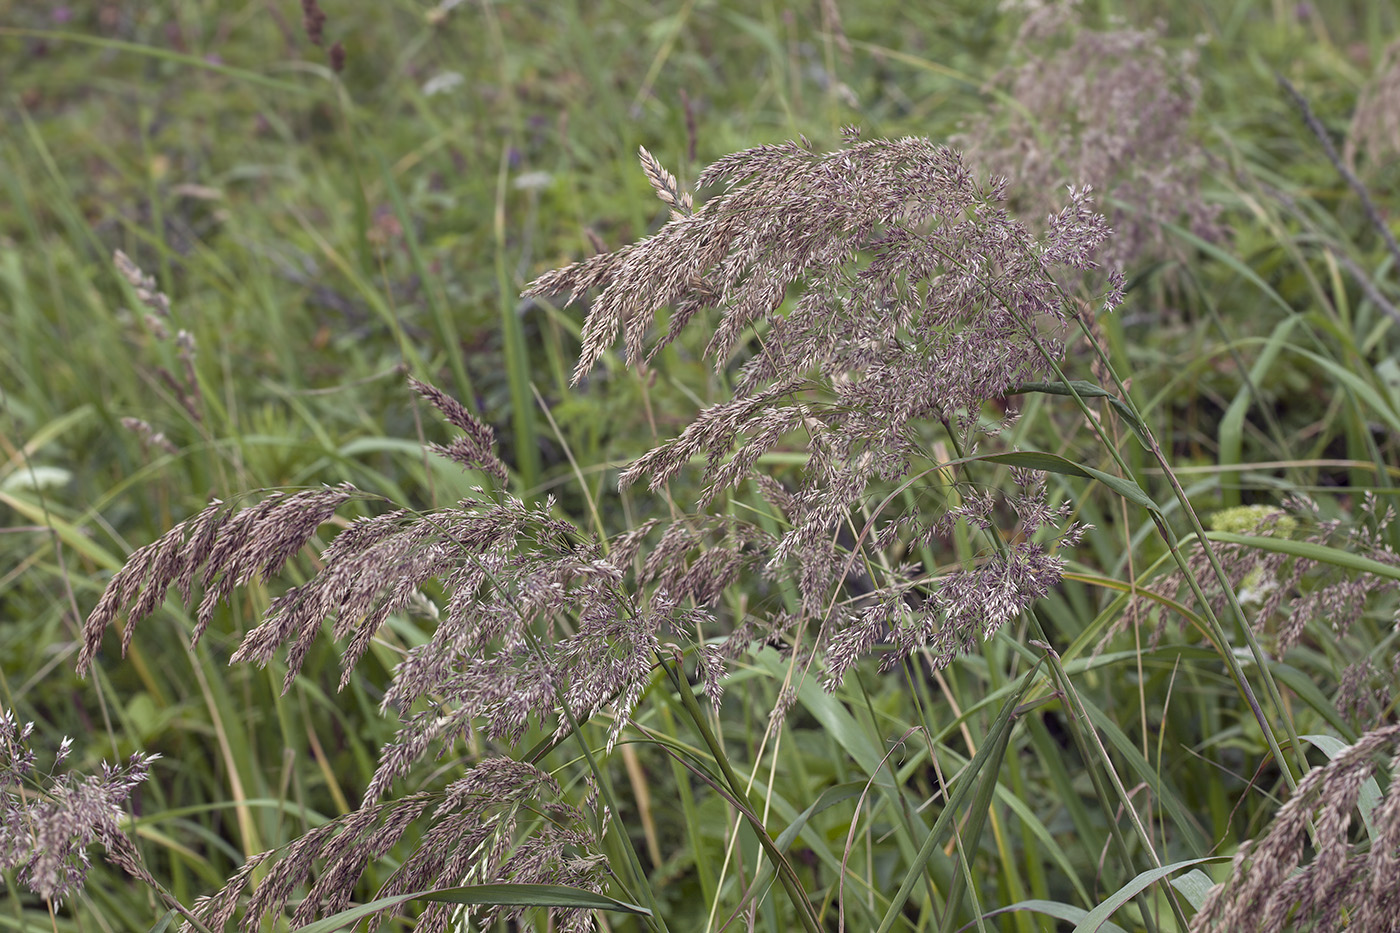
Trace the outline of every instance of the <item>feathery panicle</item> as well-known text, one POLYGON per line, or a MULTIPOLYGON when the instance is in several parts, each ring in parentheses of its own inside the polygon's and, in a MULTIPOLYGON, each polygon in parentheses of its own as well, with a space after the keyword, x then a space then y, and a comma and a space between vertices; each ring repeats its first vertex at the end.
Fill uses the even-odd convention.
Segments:
MULTIPOLYGON (((971 566, 936 576, 903 564, 877 583, 866 546, 892 547, 910 516, 895 516, 872 542, 841 537, 871 500, 929 461, 927 427, 942 422, 969 448, 981 434, 994 434, 982 406, 1050 373, 1070 311, 1058 275, 1090 268, 1109 231, 1085 187, 1076 188, 1039 238, 1004 209, 1005 179, 976 180, 955 151, 924 139, 864 140, 851 128, 844 149, 819 155, 807 142, 757 147, 722 158, 700 173, 699 188, 722 189, 698 209, 651 153, 641 150, 642 168, 672 217, 653 237, 539 277, 526 295, 599 293, 585 322, 577 383, 620 337, 632 364, 674 340, 702 308, 721 312, 706 351, 720 370, 736 364, 736 393, 623 472, 623 486, 644 478, 657 489, 698 457, 706 462, 701 508, 750 478, 774 509, 775 532, 728 517, 698 515, 644 524, 619 538, 612 551, 544 504, 484 492, 434 512, 393 511, 351 522, 325 548, 316 575, 276 597, 230 659, 264 665, 285 649, 288 688, 326 622, 342 642, 342 687, 389 615, 431 602, 435 627, 396 665, 381 708, 397 710, 402 726, 383 750, 359 811, 313 831, 277 855, 251 859, 225 890, 198 909, 216 927, 233 917, 245 897, 244 930, 284 913, 296 891, 311 885, 291 923, 343 908, 368 861, 385 855, 415 821, 431 824, 380 895, 465 880, 554 882, 602 890, 606 877, 588 823, 547 775, 520 761, 486 760, 453 785, 436 807, 421 793, 387 803, 390 788, 428 757, 467 735, 514 745, 532 725, 562 737, 572 721, 610 715, 609 751, 647 688, 664 635, 690 644, 704 693, 718 700, 727 666, 755 646, 773 643, 804 667, 821 659, 833 688, 860 658, 887 647, 886 668, 919 650, 940 666, 995 632, 1061 579, 1054 544, 1072 545, 1081 531, 1048 496, 1039 474, 1017 471, 1008 502, 1020 525, 1010 543, 971 566), (706 640, 710 610, 737 581, 748 579, 762 592, 795 580, 798 600, 781 612, 745 617, 725 641, 706 640), (805 466, 790 489, 758 469, 763 454, 796 445, 805 450, 805 466), (666 332, 653 335, 657 310, 670 308, 666 332)), ((242 509, 216 502, 134 555, 113 578, 87 623, 79 669, 91 665, 106 627, 127 609, 126 639, 174 585, 187 602, 200 584, 196 640, 233 588, 277 572, 356 491, 346 486, 269 497, 242 509)), ((443 454, 504 484, 509 474, 494 452, 494 434, 460 403, 424 382, 412 387, 464 434, 443 454)), ((962 519, 991 531, 995 501, 971 494, 938 525, 914 530, 926 539, 962 519)), ((434 904, 418 920, 419 930, 445 930, 454 910, 434 904)), ((798 696, 789 684, 771 715, 780 721, 798 696)), ((563 913, 564 929, 586 929, 588 915, 563 913)))
MULTIPOLYGON (((655 344, 663 347, 702 307, 719 307, 725 314, 707 352, 723 367, 747 327, 776 313, 790 284, 804 279, 813 285, 847 284, 858 249, 876 246, 881 228, 944 222, 955 226, 965 210, 985 201, 955 153, 925 140, 910 138, 897 141, 875 140, 821 156, 796 143, 759 147, 721 158, 701 173, 697 187, 728 186, 692 213, 674 218, 654 235, 630 246, 543 275, 527 288, 525 295, 567 295, 570 302, 589 290, 602 289, 585 323, 584 343, 574 382, 586 375, 621 332, 630 362, 641 359, 655 309, 673 305, 670 332, 655 344)), ((905 240, 906 250, 885 249, 886 260, 869 274, 868 303, 892 299, 899 258, 916 249, 922 260, 907 278, 922 281, 940 263, 935 244, 905 240)), ((841 313, 829 294, 808 304, 807 315, 841 313)), ((841 316, 858 320, 880 309, 863 305, 841 316)), ((831 345, 840 333, 808 349, 808 356, 831 345)), ((1006 254, 1004 247, 991 254, 996 259, 1006 254)), ((653 180, 665 189, 665 175, 653 180)))
MULTIPOLYGON (((1034 540, 1042 528, 1054 530, 1056 546, 1073 547, 1087 528, 1074 522, 1059 530, 1070 509, 1067 503, 1052 507, 1048 503, 1043 473, 1018 469, 1011 472, 1017 488, 1004 496, 1021 521, 1017 536, 1006 549, 984 556, 974 567, 958 569, 932 581, 907 572, 895 576, 894 582, 869 594, 859 612, 849 614, 840 625, 829 625, 823 633, 828 691, 836 688, 853 665, 880 644, 888 647, 880 667, 887 672, 915 652, 922 652, 936 670, 993 635, 1061 581, 1063 560, 1053 553, 1051 543, 1034 540)), ((991 522, 995 501, 989 493, 969 492, 960 506, 950 509, 921 536, 926 540, 935 533, 948 534, 958 518, 998 535, 991 522)))
POLYGON ((302 0, 303 20, 303 26, 308 40, 314 45, 320 46, 323 41, 323 31, 327 16, 320 8, 315 0, 302 0))
MULTIPOLYGON (((1236 544, 1222 543, 1213 545, 1243 604, 1250 610, 1255 627, 1272 637, 1275 650, 1280 656, 1298 644, 1309 621, 1325 620, 1339 635, 1345 635, 1367 610, 1387 594, 1400 592, 1400 580, 1351 571, 1310 559, 1236 544)), ((1316 504, 1302 496, 1287 497, 1281 510, 1254 506, 1218 513, 1210 522, 1215 529, 1291 538, 1348 551, 1393 566, 1400 566, 1400 557, 1387 542, 1388 530, 1396 515, 1394 507, 1383 507, 1369 491, 1363 498, 1357 521, 1321 520, 1316 504)), ((1199 580, 1216 613, 1226 609, 1226 595, 1215 580, 1203 551, 1195 550, 1188 559, 1189 571, 1199 580)), ((1186 598, 1187 583, 1179 578, 1175 598, 1186 598)))
POLYGON ((356 491, 348 485, 289 494, 274 493, 250 509, 235 510, 216 500, 194 517, 173 527, 161 539, 134 552, 109 583, 84 626, 84 641, 76 667, 84 674, 99 650, 105 630, 124 609, 130 610, 121 648, 125 655, 137 623, 161 605, 172 583, 189 602, 195 577, 203 567, 201 582, 204 592, 192 641, 196 643, 211 620, 214 607, 237 586, 273 576, 356 491))
POLYGON ((33 722, 20 726, 11 709, 0 712, 0 870, 19 868, 18 880, 47 901, 56 904, 82 887, 90 864, 86 850, 94 841, 103 843, 109 861, 138 878, 150 881, 150 876, 118 825, 124 802, 138 785, 148 779, 150 765, 161 756, 134 753, 123 766, 102 763, 100 776, 67 772, 56 774, 71 749, 71 740, 65 738, 48 774, 35 774, 35 755, 28 743, 33 731, 33 722))
POLYGON ((507 468, 495 453, 495 437, 493 429, 476 418, 458 401, 432 385, 411 377, 410 384, 417 393, 436 408, 448 422, 463 432, 463 436, 447 446, 433 444, 431 449, 469 469, 480 470, 505 485, 509 478, 507 468))
MULTIPOLYGON (((405 711, 417 701, 431 698, 430 710, 407 717, 395 741, 385 747, 365 799, 375 801, 430 750, 467 733, 477 723, 488 737, 517 741, 530 722, 556 718, 560 731, 568 727, 560 703, 582 721, 609 707, 615 715, 609 742, 617 739, 646 682, 662 629, 689 630, 704 615, 680 606, 680 598, 714 599, 735 571, 734 558, 717 556, 676 577, 674 566, 648 568, 646 582, 661 578, 681 595, 633 593, 624 583, 625 570, 602 556, 599 547, 573 524, 552 517, 553 502, 529 506, 510 496, 497 501, 465 499, 452 508, 419 515, 396 511, 351 522, 325 549, 319 574, 273 599, 260 624, 247 633, 230 660, 265 665, 286 645, 287 690, 327 619, 336 637, 344 639, 342 688, 389 614, 406 609, 431 580, 446 590, 445 610, 430 639, 407 652, 382 703, 405 711)), ((129 606, 128 643, 136 622, 157 608, 173 582, 188 601, 194 577, 203 568, 197 639, 211 617, 213 606, 238 586, 276 572, 356 490, 343 486, 288 495, 274 494, 248 509, 232 510, 217 502, 134 555, 113 579, 86 624, 80 667, 91 665, 107 625, 129 606)))
MULTIPOLYGON (((699 309, 713 305, 722 316, 705 352, 723 369, 751 327, 767 325, 763 341, 744 347, 735 397, 704 410, 678 436, 635 461, 619 478, 624 488, 644 478, 657 490, 698 457, 706 462, 701 508, 751 476, 766 452, 805 443, 808 460, 798 488, 782 497, 789 528, 769 551, 768 574, 795 573, 806 616, 820 618, 830 686, 878 643, 894 638, 897 658, 926 647, 941 664, 993 632, 1059 581, 1059 562, 1045 546, 1027 541, 940 581, 895 582, 856 605, 832 605, 832 585, 844 577, 833 535, 878 482, 898 481, 925 452, 925 424, 956 424, 969 438, 978 427, 983 402, 1047 374, 1069 314, 1056 275, 1065 270, 1088 270, 1110 232, 1085 186, 1074 189, 1039 239, 1004 210, 1005 179, 977 183, 957 152, 919 138, 862 140, 852 128, 843 134, 848 148, 822 155, 799 143, 757 147, 722 158, 701 172, 696 187, 725 189, 691 213, 676 213, 658 233, 640 242, 541 276, 526 293, 579 295, 600 288, 585 325, 577 382, 621 334, 629 363, 643 358, 657 308, 671 306, 669 328, 652 339, 653 351, 673 340, 699 309)), ((645 171, 665 201, 674 183, 654 159, 643 155, 645 171)), ((702 559, 719 582, 734 568, 723 552, 711 551, 702 559)), ((673 528, 652 553, 649 565, 665 563, 682 530, 673 528)), ((1023 507, 1044 500, 1029 492, 1016 498, 1023 507)), ((709 600, 714 593, 689 589, 686 594, 709 600)), ((1024 520, 1028 528, 1049 522, 1040 516, 1024 520)))
MULTIPOLYGON (((145 323, 152 335, 163 341, 171 339, 171 325, 175 322, 170 298, 158 289, 155 278, 146 274, 122 251, 116 250, 113 256, 113 262, 119 273, 135 291, 137 297, 151 313, 146 315, 145 323)), ((202 421, 201 389, 195 368, 196 344, 195 338, 188 330, 180 328, 175 335, 174 340, 177 356, 182 366, 182 377, 177 379, 169 370, 161 366, 155 367, 155 373, 178 399, 191 418, 197 422, 202 421)), ((123 419, 124 426, 140 431, 137 419, 123 419), (130 420, 137 424, 127 424, 130 420)))
POLYGON ((677 180, 660 162, 657 158, 644 147, 639 147, 639 156, 645 175, 660 199, 671 209, 671 218, 678 221, 693 212, 693 200, 690 192, 681 191, 677 180))
POLYGON ((167 437, 163 432, 159 432, 147 422, 141 419, 132 417, 124 417, 119 420, 123 427, 135 433, 140 439, 143 450, 150 448, 156 448, 172 456, 178 454, 179 450, 167 437))
POLYGON ((1221 238, 1217 208, 1204 202, 1199 191, 1205 154, 1193 138, 1191 122, 1201 90, 1194 74, 1195 50, 1173 54, 1164 47, 1164 26, 1098 31, 1082 26, 1073 3, 1050 2, 1030 10, 1018 36, 1021 64, 1004 72, 996 82, 1015 106, 994 103, 955 140, 972 163, 1013 176, 1019 195, 1015 205, 1027 215, 1043 217, 1056 211, 1046 194, 1065 185, 1090 185, 1128 207, 1112 210, 1109 220, 1116 234, 1099 261, 1109 269, 1177 254, 1162 228, 1163 222, 1179 223, 1207 241, 1221 238))
POLYGON ((1244 844, 1236 854, 1230 879, 1214 888, 1192 923, 1192 933, 1224 933, 1240 930, 1274 933, 1290 930, 1324 932, 1345 928, 1372 933, 1392 933, 1400 929, 1400 781, 1400 725, 1391 725, 1368 732, 1324 766, 1310 771, 1299 784, 1292 798, 1281 808, 1264 836, 1244 844), (1364 844, 1352 844, 1347 834, 1364 785, 1376 771, 1375 757, 1384 754, 1390 758, 1391 787, 1371 814, 1371 838, 1364 844), (1311 822, 1316 830, 1312 861, 1303 861, 1311 822))
POLYGON ((172 316, 170 298, 159 290, 154 277, 147 275, 122 250, 116 250, 113 255, 113 261, 118 271, 135 291, 138 298, 161 320, 169 320, 172 316))
MULTIPOLYGON (((350 897, 367 866, 388 853, 412 826, 425 823, 419 844, 375 894, 377 900, 418 890, 467 884, 562 884, 602 893, 607 877, 597 840, 582 809, 563 800, 560 787, 551 775, 525 763, 503 758, 487 758, 437 793, 416 793, 389 803, 372 803, 312 830, 285 848, 251 858, 220 892, 197 902, 194 915, 212 929, 223 930, 242 902, 247 904, 238 928, 251 933, 286 910, 299 888, 310 885, 289 919, 294 929, 351 907, 350 897), (249 895, 254 874, 266 875, 249 895)), ((449 904, 433 904, 416 919, 417 931, 444 931, 464 908, 449 904)), ((593 928, 588 911, 560 909, 551 912, 562 930, 586 931, 593 928)), ((471 909, 483 928, 499 920, 518 919, 524 912, 518 908, 471 909)), ((384 910, 372 916, 370 930, 377 929, 390 914, 384 910)))

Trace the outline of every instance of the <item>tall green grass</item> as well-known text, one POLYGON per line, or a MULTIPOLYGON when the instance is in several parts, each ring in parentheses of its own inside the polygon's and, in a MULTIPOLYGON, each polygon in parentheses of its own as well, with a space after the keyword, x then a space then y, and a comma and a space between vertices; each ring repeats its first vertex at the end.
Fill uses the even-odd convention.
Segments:
MULTIPOLYGON (((0 508, 0 698, 52 748, 74 735, 76 768, 144 750, 163 754, 131 817, 131 833, 151 870, 183 905, 215 890, 249 857, 353 810, 395 725, 376 711, 394 663, 432 632, 427 618, 394 616, 341 694, 336 647, 323 638, 286 695, 281 670, 224 664, 279 587, 315 572, 310 560, 283 581, 239 591, 196 651, 188 648, 189 615, 173 601, 138 633, 127 660, 106 656, 86 682, 72 673, 81 622, 126 556, 218 496, 344 481, 417 509, 452 503, 471 482, 420 447, 441 431, 404 388, 403 370, 449 389, 497 428, 515 492, 530 501, 552 492, 576 524, 611 536, 673 506, 615 488, 618 470, 730 392, 691 340, 678 343, 640 375, 609 356, 584 392, 569 389, 581 316, 517 294, 540 271, 647 235, 666 219, 633 161, 641 143, 686 182, 719 154, 804 133, 825 149, 848 122, 873 135, 949 137, 991 102, 980 90, 1013 55, 1014 21, 983 4, 840 4, 849 55, 808 7, 766 3, 589 4, 331 7, 326 38, 346 43, 348 68, 338 75, 302 34, 297 6, 191 1, 160 10, 120 3, 53 8, 0 1, 1 92, 0 195, 0 508), (162 338, 110 261, 116 248, 132 256, 174 302, 171 336, 162 338), (194 336, 193 382, 187 381, 174 330, 194 336), (169 448, 122 426, 123 417, 145 420, 169 448)), ((1174 43, 1203 31, 1201 133, 1212 161, 1208 188, 1232 234, 1217 244, 1169 231, 1190 261, 1138 270, 1124 308, 1100 321, 1108 365, 1127 383, 1126 409, 1056 389, 1026 395, 1009 444, 1057 455, 1051 489, 1096 528, 1075 552, 1064 583, 1027 620, 936 675, 915 664, 882 676, 866 665, 833 695, 806 680, 786 721, 767 732, 789 665, 773 648, 755 653, 730 680, 718 711, 696 705, 683 671, 660 668, 623 744, 591 765, 616 812, 605 846, 623 899, 648 906, 663 930, 718 929, 752 909, 759 929, 835 928, 839 901, 848 929, 1177 930, 1243 839, 1259 837, 1296 780, 1396 712, 1394 597, 1375 603, 1345 636, 1318 624, 1286 655, 1223 612, 1218 624, 1169 576, 1191 539, 1258 549, 1285 543, 1208 527, 1214 511, 1310 493, 1327 517, 1352 518, 1365 491, 1391 503, 1400 469, 1400 374, 1395 263, 1273 74, 1290 77, 1334 135, 1345 132, 1358 92, 1400 20, 1382 4, 1195 3, 1185 7, 1104 0, 1089 17, 1165 18, 1174 43), (1345 670, 1364 658, 1378 659, 1364 713, 1339 701, 1345 670), (1088 481, 1085 468, 1141 480, 1132 488, 1088 481), (1162 463, 1130 438, 1137 428, 1161 441, 1162 463)), ((150 930, 167 910, 152 892, 99 863, 82 893, 54 914, 8 875, 7 929, 150 930)), ((574 795, 609 724, 590 723, 542 760, 574 795)), ((1397 211, 1395 162, 1364 175, 1383 213, 1397 211)), ((1394 574, 1336 548, 1302 554, 1348 573, 1394 574)), ((424 784, 452 776, 492 748, 458 745, 424 784)), ((725 507, 746 520, 773 521, 758 496, 736 493, 725 507)), ((399 856, 370 867, 358 895, 367 901, 399 856)), ((761 593, 729 592, 724 610, 740 620, 761 593)), ((964 531, 940 564, 988 546, 964 531)), ((681 509, 698 489, 686 475, 670 491, 681 509)), ((642 929, 634 914, 606 913, 610 929, 642 929)), ((986 462, 978 478, 1001 484, 1005 465, 986 462)), ((763 459, 777 476, 793 466, 780 452, 763 459)))

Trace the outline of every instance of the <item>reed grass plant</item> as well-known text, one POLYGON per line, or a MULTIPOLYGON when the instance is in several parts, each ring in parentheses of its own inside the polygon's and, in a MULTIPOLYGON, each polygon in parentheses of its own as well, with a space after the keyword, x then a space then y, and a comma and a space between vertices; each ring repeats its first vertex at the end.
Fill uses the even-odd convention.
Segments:
POLYGON ((11 200, 0 212, 8 433, 0 477, 7 527, 1 845, 14 929, 366 929, 1263 930, 1400 930, 1400 740, 1395 733, 1400 405, 1392 196, 1393 23, 1368 3, 1327 11, 1206 3, 1204 37, 1139 10, 1052 3, 923 13, 924 40, 891 33, 884 8, 821 2, 811 23, 776 5, 683 4, 656 17, 638 44, 622 10, 477 4, 351 14, 313 0, 248 21, 212 2, 189 4, 163 26, 134 6, 11 12, 0 45, 25 63, 1 152, 11 200), (130 107, 131 125, 85 121, 103 93, 130 107), (270 39, 296 67, 266 68, 270 39), (113 87, 90 85, 79 61, 110 75, 113 87))

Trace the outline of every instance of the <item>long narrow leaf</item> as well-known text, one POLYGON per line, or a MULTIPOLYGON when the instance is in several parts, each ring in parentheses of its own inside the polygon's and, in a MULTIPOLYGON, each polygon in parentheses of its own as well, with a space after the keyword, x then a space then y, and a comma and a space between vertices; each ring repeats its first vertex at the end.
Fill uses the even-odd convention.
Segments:
POLYGON ((1061 456, 1041 451, 1016 451, 1007 453, 979 455, 951 462, 955 463, 978 461, 1004 464, 1060 474, 1094 479, 1107 486, 1121 497, 1152 512, 1160 513, 1160 509, 1153 499, 1132 480, 1116 476, 1075 462, 1061 456))
POLYGON ((297 929, 294 933, 331 933, 351 925, 373 914, 417 900, 484 906, 555 907, 612 911, 651 917, 647 908, 582 889, 561 885, 531 884, 491 884, 432 889, 379 899, 349 909, 297 929))
MULTIPOLYGON (((1018 902, 989 912, 982 916, 984 920, 1003 914, 1021 911, 1027 911, 1043 914, 1067 922, 1078 924, 1088 917, 1090 911, 1066 903, 1036 899, 1031 899, 1018 902)), ((1101 929, 1109 933, 1127 933, 1123 928, 1111 922, 1105 922, 1101 929)))
POLYGON ((1365 573, 1400 580, 1400 567, 1384 563, 1333 547, 1269 536, 1254 536, 1223 532, 1210 532, 1206 535, 1210 540, 1256 548, 1256 549, 1282 553, 1365 573))
POLYGON ((1143 890, 1179 870, 1197 865, 1228 861, 1231 856, 1209 856, 1172 863, 1140 873, 1090 912, 1074 929, 1073 933, 1096 933, 1106 927, 1112 914, 1143 890))

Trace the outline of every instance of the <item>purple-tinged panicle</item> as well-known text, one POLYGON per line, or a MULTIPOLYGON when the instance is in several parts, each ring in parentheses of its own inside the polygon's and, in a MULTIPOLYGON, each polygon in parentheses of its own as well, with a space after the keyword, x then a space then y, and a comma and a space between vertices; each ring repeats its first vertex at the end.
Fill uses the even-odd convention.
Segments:
POLYGON ((35 774, 35 755, 28 743, 34 724, 19 725, 11 709, 0 714, 0 870, 19 869, 18 881, 55 906, 81 888, 91 864, 86 849, 96 841, 104 845, 108 860, 137 878, 151 880, 136 851, 119 827, 123 804, 138 785, 148 779, 150 766, 160 755, 133 754, 124 765, 101 764, 101 774, 85 775, 74 772, 57 772, 71 750, 71 740, 65 737, 48 774, 35 774))

